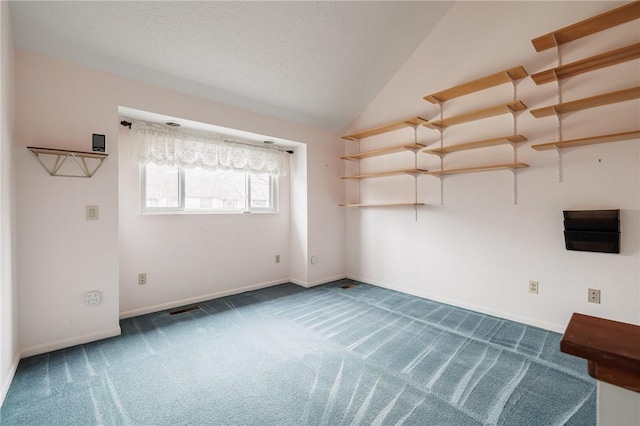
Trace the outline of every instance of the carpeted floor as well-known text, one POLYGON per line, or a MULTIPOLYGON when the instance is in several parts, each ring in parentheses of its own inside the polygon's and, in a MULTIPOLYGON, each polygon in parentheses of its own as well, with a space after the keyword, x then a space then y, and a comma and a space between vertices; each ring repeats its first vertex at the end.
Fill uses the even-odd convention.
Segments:
POLYGON ((307 290, 290 284, 200 303, 201 309, 172 316, 165 311, 121 321, 122 336, 23 359, 0 412, 1 425, 92 425, 96 424, 167 425, 490 425, 596 425, 595 382, 588 376, 585 361, 559 353, 559 334, 353 281, 344 280, 307 290), (358 284, 342 290, 346 284, 358 284))

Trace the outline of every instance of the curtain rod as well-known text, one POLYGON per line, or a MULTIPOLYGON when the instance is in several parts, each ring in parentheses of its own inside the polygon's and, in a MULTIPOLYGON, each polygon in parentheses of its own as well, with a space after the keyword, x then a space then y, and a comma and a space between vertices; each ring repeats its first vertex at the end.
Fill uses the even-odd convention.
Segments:
MULTIPOLYGON (((295 150, 282 148, 275 146, 273 146, 269 149, 274 149, 279 151, 288 153, 289 154, 293 154, 295 150)), ((259 147, 259 145, 252 144, 235 141, 231 141, 225 140, 227 142, 237 144, 250 146, 255 147, 259 147)), ((125 120, 123 120, 119 123, 123 126, 131 129, 133 123, 125 120)))

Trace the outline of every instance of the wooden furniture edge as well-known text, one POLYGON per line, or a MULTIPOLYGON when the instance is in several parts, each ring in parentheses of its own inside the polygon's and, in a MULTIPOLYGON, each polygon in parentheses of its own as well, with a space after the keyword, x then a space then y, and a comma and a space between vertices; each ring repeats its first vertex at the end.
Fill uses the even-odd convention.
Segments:
POLYGON ((640 393, 640 339, 640 326, 577 313, 573 313, 560 342, 561 351, 588 360, 588 371, 591 376, 599 380, 640 393))
POLYGON ((422 143, 411 143, 405 144, 391 146, 373 150, 348 155, 340 157, 340 159, 347 160, 358 160, 371 157, 395 153, 405 151, 414 151, 426 148, 426 144, 422 143))
POLYGON ((440 155, 449 153, 482 148, 504 144, 512 144, 526 141, 528 139, 520 134, 515 134, 501 137, 488 139, 457 144, 446 146, 439 148, 424 149, 422 152, 435 155, 440 155))
POLYGON ((567 43, 597 32, 640 18, 640 2, 636 1, 632 2, 587 19, 548 33, 533 39, 531 41, 536 51, 540 52, 553 47, 567 43))
POLYGON ((70 150, 38 147, 28 146, 27 147, 28 150, 35 154, 60 155, 75 155, 79 157, 92 158, 104 158, 109 157, 107 153, 70 150))
POLYGON ((640 86, 602 94, 567 102, 540 108, 530 110, 530 113, 537 118, 547 117, 556 114, 560 114, 577 111, 594 107, 635 99, 640 97, 640 86))
POLYGON ((370 204, 364 203, 343 203, 338 205, 341 207, 395 207, 412 206, 416 207, 425 205, 425 203, 374 203, 370 204))
POLYGON ((355 180, 368 178, 383 177, 397 176, 402 175, 423 174, 429 172, 425 169, 421 169, 410 169, 381 172, 370 173, 358 175, 342 176, 341 179, 348 180, 355 180))
POLYGON ((515 67, 505 70, 483 77, 431 94, 422 98, 434 104, 440 103, 452 99, 492 87, 514 80, 518 80, 526 77, 528 73, 521 64, 515 67))
POLYGON ((440 130, 454 125, 477 120, 511 112, 512 113, 526 109, 526 105, 521 100, 517 100, 508 103, 496 105, 476 110, 439 120, 424 123, 423 125, 432 129, 440 130))
POLYGON ((417 126, 425 123, 429 121, 419 116, 408 118, 408 119, 386 124, 381 126, 355 133, 343 136, 342 139, 352 141, 357 141, 361 139, 397 130, 411 126, 417 126))
POLYGON ((632 139, 640 136, 640 130, 636 130, 632 131, 618 133, 601 135, 590 137, 576 139, 561 141, 532 145, 531 148, 538 151, 549 150, 556 148, 565 148, 589 145, 603 143, 614 142, 624 140, 632 139))
POLYGON ((531 75, 531 77, 537 85, 559 80, 601 68, 615 65, 624 62, 639 58, 640 56, 640 42, 597 55, 558 67, 542 71, 531 75))
POLYGON ((510 163, 493 165, 481 166, 477 166, 465 168, 452 169, 444 170, 440 170, 428 172, 425 174, 432 175, 445 175, 458 174, 480 172, 490 171, 505 170, 512 170, 516 169, 529 167, 528 164, 519 162, 517 163, 510 163))

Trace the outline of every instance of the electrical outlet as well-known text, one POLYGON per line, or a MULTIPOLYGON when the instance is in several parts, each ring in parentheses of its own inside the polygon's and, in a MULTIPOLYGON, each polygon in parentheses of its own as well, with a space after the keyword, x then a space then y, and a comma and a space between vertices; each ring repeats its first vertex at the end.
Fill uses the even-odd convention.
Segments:
POLYGON ((538 284, 540 284, 536 281, 529 280, 529 292, 534 294, 538 294, 538 284))
POLYGON ((276 264, 280 263, 280 255, 275 255, 275 262, 276 264))
POLYGON ((143 285, 147 284, 147 274, 145 273, 141 273, 139 274, 138 275, 138 285, 143 285))
POLYGON ((595 289, 589 288, 588 291, 588 302, 593 303, 600 304, 601 296, 601 292, 599 289, 595 289))
POLYGON ((86 220, 99 220, 99 207, 96 205, 87 205, 85 209, 86 211, 86 220))

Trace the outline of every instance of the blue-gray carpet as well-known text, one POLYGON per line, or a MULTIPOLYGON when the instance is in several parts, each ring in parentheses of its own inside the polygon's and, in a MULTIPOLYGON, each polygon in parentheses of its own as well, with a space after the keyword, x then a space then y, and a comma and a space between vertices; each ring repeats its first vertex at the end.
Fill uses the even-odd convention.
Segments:
POLYGON ((20 360, 19 368, 0 412, 1 425, 92 425, 96 424, 167 425, 526 425, 596 425, 595 382, 587 375, 584 361, 559 352, 560 334, 364 284, 345 289, 340 287, 354 282, 343 280, 308 290, 289 284, 200 303, 201 309, 173 316, 164 311, 121 321, 122 336, 20 360))

